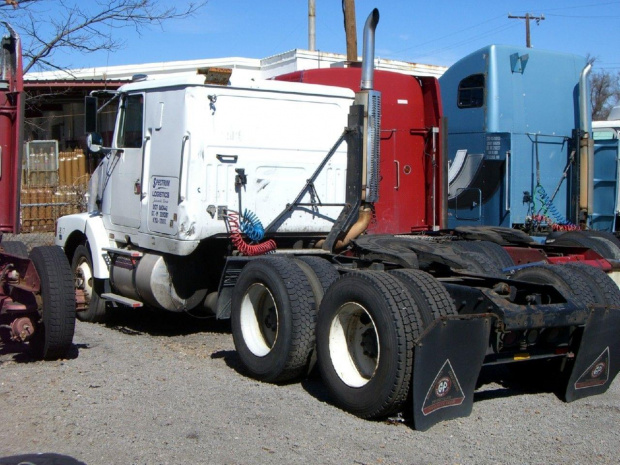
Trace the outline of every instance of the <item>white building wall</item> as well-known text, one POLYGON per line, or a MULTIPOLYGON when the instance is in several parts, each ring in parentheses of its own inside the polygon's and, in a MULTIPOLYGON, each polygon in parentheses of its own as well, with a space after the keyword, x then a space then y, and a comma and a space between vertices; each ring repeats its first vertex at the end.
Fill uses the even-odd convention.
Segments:
MULTIPOLYGON (((266 58, 256 59, 237 57, 216 58, 197 60, 163 62, 129 65, 28 73, 24 78, 28 81, 65 80, 78 80, 82 79, 95 80, 130 80, 135 74, 146 74, 150 76, 166 76, 184 74, 195 74, 197 68, 220 67, 232 69, 236 77, 261 79, 267 79, 275 76, 300 70, 345 66, 346 56, 341 54, 296 49, 266 58)), ((375 63, 377 69, 394 71, 412 75, 440 77, 447 67, 376 58, 375 63)))

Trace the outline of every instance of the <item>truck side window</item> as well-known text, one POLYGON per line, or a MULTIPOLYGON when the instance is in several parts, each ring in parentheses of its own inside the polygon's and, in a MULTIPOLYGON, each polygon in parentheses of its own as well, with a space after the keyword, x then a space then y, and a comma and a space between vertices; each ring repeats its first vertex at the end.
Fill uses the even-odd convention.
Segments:
POLYGON ((611 128, 598 128, 593 130, 593 138, 595 141, 608 140, 613 140, 618 139, 616 132, 611 128))
POLYGON ((484 102, 484 96, 485 78, 484 74, 474 74, 476 75, 471 75, 462 80, 459 84, 458 91, 458 108, 473 108, 482 107, 484 102))
POLYGON ((130 95, 125 97, 122 102, 121 107, 119 129, 117 141, 118 148, 138 148, 142 147, 143 137, 143 95, 139 95, 130 95))

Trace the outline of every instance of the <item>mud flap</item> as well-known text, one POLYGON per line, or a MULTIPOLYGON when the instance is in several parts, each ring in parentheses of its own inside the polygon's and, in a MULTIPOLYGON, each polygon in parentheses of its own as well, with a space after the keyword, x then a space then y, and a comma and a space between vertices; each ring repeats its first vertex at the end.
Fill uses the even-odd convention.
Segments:
POLYGON ((474 390, 488 346, 493 316, 486 314, 449 317, 434 321, 416 342, 414 358, 413 391, 413 416, 415 429, 426 430, 438 422, 455 418, 469 416, 472 410, 474 390))
POLYGON ((606 392, 620 369, 620 340, 618 336, 620 329, 620 309, 616 308, 593 307, 585 326, 573 368, 566 388, 565 397, 566 402, 571 402, 578 399, 606 392))

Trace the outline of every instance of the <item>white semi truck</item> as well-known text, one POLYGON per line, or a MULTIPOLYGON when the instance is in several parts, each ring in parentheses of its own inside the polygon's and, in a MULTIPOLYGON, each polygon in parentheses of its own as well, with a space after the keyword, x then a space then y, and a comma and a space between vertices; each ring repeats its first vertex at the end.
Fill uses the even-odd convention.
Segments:
MULTIPOLYGON (((587 285, 594 277, 577 267, 532 266, 517 271, 511 278, 500 272, 508 254, 497 244, 476 240, 473 249, 439 231, 441 225, 429 224, 426 235, 363 234, 376 222, 388 220, 377 198, 383 181, 379 155, 381 96, 373 87, 374 29, 379 19, 375 9, 366 22, 361 90, 274 81, 241 81, 221 70, 204 70, 192 78, 142 79, 124 86, 112 97, 120 106, 111 148, 98 148, 99 136, 91 135, 91 148, 100 149, 105 155, 90 184, 89 212, 60 218, 55 242, 64 248, 75 273, 78 319, 101 322, 109 305, 125 307, 152 306, 176 312, 208 308, 220 318, 230 318, 235 346, 248 375, 271 383, 297 379, 316 363, 335 403, 364 418, 380 418, 411 407, 415 428, 426 429, 438 421, 470 414, 477 377, 483 364, 538 363, 564 381, 564 398, 569 401, 606 391, 620 367, 608 362, 618 356, 618 312, 607 301, 618 289, 603 272, 596 275, 609 292, 595 295, 587 285)), ((442 172, 432 161, 439 146, 436 127, 406 130, 412 137, 428 136, 428 144, 419 146, 426 171, 414 173, 406 153, 383 169, 396 170, 396 185, 386 189, 395 193, 407 179, 442 172)), ((441 189, 435 182, 425 182, 432 196, 441 189)), ((497 230, 486 233, 518 236, 519 232, 497 230)), ((408 101, 400 98, 395 104, 403 110, 408 101)), ((404 137, 393 130, 387 137, 404 137)), ((423 81, 411 80, 421 89, 423 81)), ((432 201, 428 211, 437 211, 432 201)))

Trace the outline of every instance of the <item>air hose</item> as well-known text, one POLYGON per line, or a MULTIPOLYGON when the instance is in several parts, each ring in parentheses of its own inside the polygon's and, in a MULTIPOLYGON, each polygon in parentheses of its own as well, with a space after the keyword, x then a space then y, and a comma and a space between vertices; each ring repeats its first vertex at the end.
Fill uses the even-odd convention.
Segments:
MULTIPOLYGON (((554 231, 568 231, 579 230, 579 227, 566 219, 553 203, 552 199, 548 195, 542 185, 538 184, 535 190, 535 199, 536 195, 542 204, 538 212, 531 218, 538 223, 546 222, 554 231)), ((533 210, 536 211, 536 206, 533 210)))
POLYGON ((270 239, 263 243, 247 243, 242 236, 244 234, 253 242, 260 240, 264 237, 264 230, 260 221, 254 213, 245 210, 243 219, 238 212, 228 210, 226 218, 230 239, 237 250, 243 255, 252 256, 263 255, 272 252, 276 249, 276 244, 274 240, 270 239))

